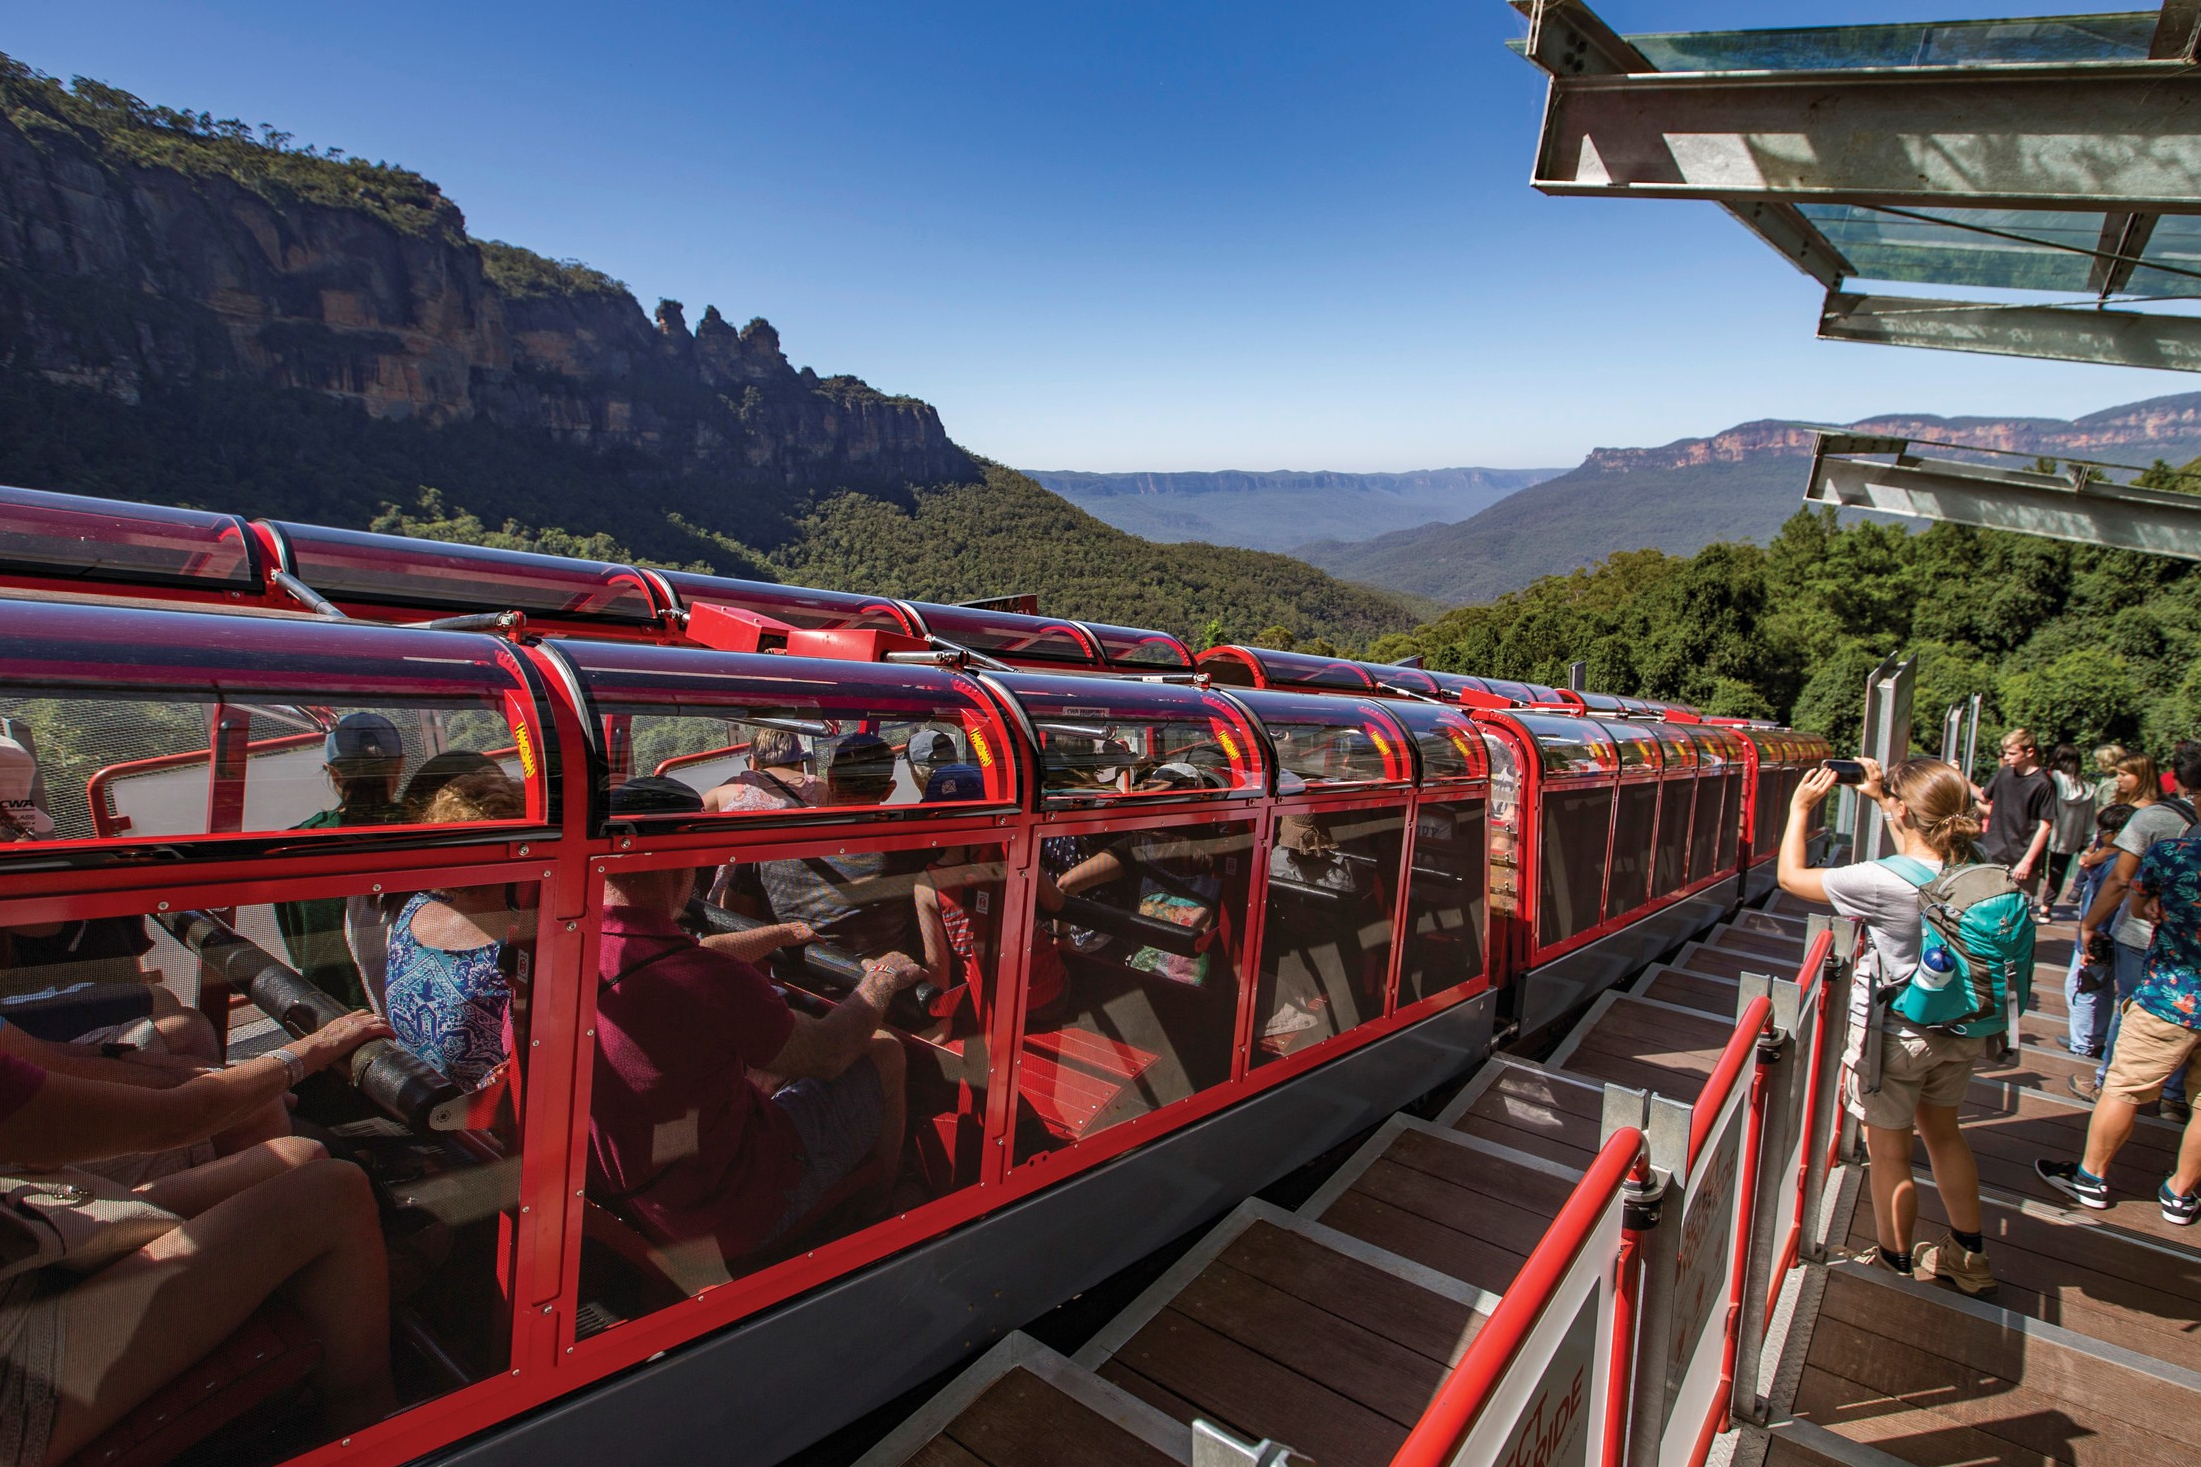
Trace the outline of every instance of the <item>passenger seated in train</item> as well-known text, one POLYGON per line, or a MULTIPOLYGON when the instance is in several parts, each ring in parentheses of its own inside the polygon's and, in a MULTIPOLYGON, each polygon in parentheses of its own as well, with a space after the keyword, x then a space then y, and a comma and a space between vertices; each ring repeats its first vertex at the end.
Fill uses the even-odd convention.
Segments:
MULTIPOLYGON (((623 1207, 643 1231, 666 1244, 709 1239, 728 1260, 750 1253, 799 1227, 834 1187, 869 1162, 889 1185, 898 1169, 905 1119, 904 1049, 880 1024, 892 997, 924 977, 924 969, 901 951, 876 955, 856 988, 821 1018, 795 1012, 761 973, 696 941, 677 924, 695 888, 696 871, 678 867, 607 876, 600 956, 589 1161, 590 1192, 599 1202, 623 1207)), ((630 779, 611 795, 614 815, 700 813, 701 798, 674 779, 630 779)))
MULTIPOLYGON (((977 853, 974 847, 946 847, 918 877, 915 892, 916 915, 927 977, 937 987, 948 990, 963 982, 982 982, 977 938, 964 889, 974 876, 970 863, 977 853)), ((1067 989, 1067 974, 1054 937, 1042 921, 1034 921, 1030 940, 1031 960, 1027 987, 1026 1020, 1047 1018, 1060 1005, 1067 989)), ((926 784, 924 802, 977 800, 983 798, 983 775, 974 765, 949 764, 936 769, 926 784)), ((1060 911, 1064 895, 1044 870, 1036 873, 1037 904, 1043 914, 1060 911)))
MULTIPOLYGON (((767 861, 739 868, 730 884, 732 906, 746 915, 807 924, 818 940, 860 959, 911 948, 911 879, 926 859, 922 853, 855 850, 848 853, 767 861)), ((895 779, 896 751, 876 734, 860 732, 841 736, 828 746, 827 803, 836 806, 877 806, 891 797, 895 779)))
MULTIPOLYGON (((59 1171, 59 1179, 130 1205, 131 1224, 110 1220, 64 1247, 0 1209, 0 1458, 19 1467, 66 1461, 162 1386, 219 1347, 253 1313, 276 1296, 301 1315, 323 1353, 312 1378, 325 1429, 333 1437, 384 1418, 395 1406, 389 1351, 388 1263, 374 1195, 364 1173, 307 1138, 285 1137, 151 1182, 128 1194, 78 1172, 59 1171)), ((298 1077, 329 1067, 361 1044, 388 1034, 382 1020, 360 1012, 228 1070, 203 1071, 164 1089, 48 1071, 11 1053, 0 1053, 0 1155, 13 1158, 0 1185, 38 1184, 58 1171, 132 1153, 159 1152, 192 1146, 274 1105, 298 1077)))
MULTIPOLYGON (((500 884, 416 893, 402 904, 388 930, 386 1012, 399 1043, 463 1088, 476 1089, 510 1053, 510 1012, 515 986, 525 983, 523 924, 533 920, 513 906, 524 897, 500 884)), ((523 818, 525 811, 524 789, 495 767, 451 779, 430 800, 424 813, 426 823, 466 823, 523 818)))
POLYGON ((824 784, 805 768, 809 758, 796 734, 783 728, 759 727, 753 735, 749 751, 749 767, 704 794, 704 809, 714 812, 767 811, 817 805, 824 797, 824 784))
MULTIPOLYGON (((486 754, 470 750, 445 750, 426 759, 405 783, 398 802, 408 823, 427 823, 429 805, 443 788, 463 776, 488 773, 503 774, 503 767, 486 754)), ((521 818, 523 810, 508 817, 497 818, 521 818)))
MULTIPOLYGON (((1056 883, 1066 896, 1109 888, 1135 875, 1135 911, 1140 915, 1202 932, 1213 926, 1219 907, 1222 886, 1211 855, 1202 850, 1200 840, 1181 831, 1144 832, 1110 843, 1067 871, 1056 883)), ((1185 955, 1142 944, 1129 949, 1120 959, 1124 966, 1189 986, 1201 985, 1209 975, 1209 952, 1185 955)), ((1203 778, 1188 765, 1179 770, 1164 764, 1141 787, 1179 787, 1157 784, 1157 780, 1183 781, 1186 787, 1196 787, 1203 778)))
MULTIPOLYGON (((338 800, 334 808, 316 813, 292 828, 309 829, 402 823, 408 818, 397 796, 405 758, 401 736, 391 720, 372 711, 347 714, 329 730, 325 742, 325 766, 338 800)), ((294 967, 309 981, 349 1007, 366 1007, 369 991, 345 935, 346 899, 334 897, 277 904, 275 914, 282 940, 294 967)))
MULTIPOLYGON (((10 997, 50 991, 58 993, 80 985, 143 985, 140 959, 153 947, 142 918, 132 916, 84 919, 0 929, 0 967, 8 971, 3 990, 10 997)), ((33 841, 51 838, 56 826, 37 798, 39 766, 29 749, 19 740, 0 736, 0 841, 33 841)), ((140 1009, 117 1017, 138 1018, 144 1011, 140 1009)))
MULTIPOLYGON (((963 764, 963 756, 952 736, 939 728, 922 728, 911 734, 906 744, 905 751, 914 781, 920 790, 930 792, 934 775, 944 769, 963 764)), ((982 784, 973 784, 967 792, 951 798, 971 800, 982 799, 984 795, 982 784)))

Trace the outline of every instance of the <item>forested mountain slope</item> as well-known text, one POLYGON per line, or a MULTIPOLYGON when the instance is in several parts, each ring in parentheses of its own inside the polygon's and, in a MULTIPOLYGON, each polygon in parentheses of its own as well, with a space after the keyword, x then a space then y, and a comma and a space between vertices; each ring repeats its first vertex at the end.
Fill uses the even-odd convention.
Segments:
POLYGON ((928 403, 789 364, 775 330, 760 318, 737 330, 711 306, 691 331, 681 302, 661 300, 651 318, 623 284, 583 265, 468 236, 460 210, 428 179, 401 168, 292 144, 283 134, 159 106, 81 78, 68 87, 0 55, 0 482, 337 524, 458 535, 939 597, 1039 590, 1056 614, 1130 620, 1192 634, 1223 607, 1353 639, 1410 623, 1401 605, 1277 557, 1152 546, 1107 528, 1018 476, 984 466, 952 442, 928 403))

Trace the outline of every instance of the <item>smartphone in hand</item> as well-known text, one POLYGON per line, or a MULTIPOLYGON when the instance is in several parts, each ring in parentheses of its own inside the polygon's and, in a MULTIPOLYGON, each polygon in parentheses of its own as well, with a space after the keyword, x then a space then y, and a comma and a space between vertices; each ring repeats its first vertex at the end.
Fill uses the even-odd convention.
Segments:
POLYGON ((1864 764, 1860 761, 1852 759, 1826 759, 1822 766, 1834 772, 1838 784, 1855 786, 1860 784, 1865 776, 1864 764))

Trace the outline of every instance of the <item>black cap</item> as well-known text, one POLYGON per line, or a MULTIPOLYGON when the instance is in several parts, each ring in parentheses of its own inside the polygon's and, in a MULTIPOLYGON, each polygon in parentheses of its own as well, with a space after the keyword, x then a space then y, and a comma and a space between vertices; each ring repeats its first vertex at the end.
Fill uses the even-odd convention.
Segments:
POLYGON ((691 787, 675 779, 656 776, 629 779, 611 791, 609 801, 611 814, 616 817, 689 814, 700 814, 704 808, 701 796, 691 787))

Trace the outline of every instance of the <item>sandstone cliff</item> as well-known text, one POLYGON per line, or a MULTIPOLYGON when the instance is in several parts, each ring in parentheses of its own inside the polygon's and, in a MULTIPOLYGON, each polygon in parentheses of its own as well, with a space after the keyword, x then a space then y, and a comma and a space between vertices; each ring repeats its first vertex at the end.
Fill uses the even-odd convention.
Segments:
POLYGON ((70 90, 0 56, 0 369, 138 402, 147 392, 217 383, 310 391, 384 419, 438 426, 479 422, 641 460, 724 487, 897 489, 974 475, 929 405, 790 366, 770 325, 759 319, 737 332, 711 306, 691 333, 679 302, 663 302, 653 323, 625 288, 598 273, 467 236, 461 212, 428 181, 400 169, 286 146, 286 139, 159 107, 81 80, 70 90))

